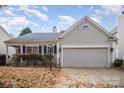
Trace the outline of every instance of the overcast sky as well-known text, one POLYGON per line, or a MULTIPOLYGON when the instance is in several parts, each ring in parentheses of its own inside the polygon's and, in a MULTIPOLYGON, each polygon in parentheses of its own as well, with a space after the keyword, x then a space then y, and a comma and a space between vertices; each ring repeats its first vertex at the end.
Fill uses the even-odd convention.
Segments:
POLYGON ((67 29, 68 27, 76 21, 78 20, 85 15, 87 15, 102 26, 109 31, 110 31, 117 25, 117 21, 118 17, 123 9, 123 6, 118 5, 112 6, 92 6, 94 5, 88 6, 84 5, 70 6, 61 6, 53 5, 51 6, 8 6, 5 8, 0 9, 0 23, 8 33, 12 33, 16 36, 18 36, 18 35, 22 29, 28 26, 29 27, 30 27, 33 32, 39 32, 37 33, 44 32, 52 32, 52 28, 53 26, 57 26, 58 31, 67 29))

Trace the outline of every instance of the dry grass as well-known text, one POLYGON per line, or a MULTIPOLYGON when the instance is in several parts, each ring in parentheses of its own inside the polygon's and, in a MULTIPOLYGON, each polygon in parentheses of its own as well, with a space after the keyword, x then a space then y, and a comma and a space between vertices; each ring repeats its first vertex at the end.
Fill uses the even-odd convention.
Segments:
POLYGON ((7 68, 8 67, 4 67, 0 68, 0 87, 22 87, 20 88, 25 87, 27 88, 32 87, 53 87, 56 83, 57 80, 62 72, 63 71, 59 71, 54 69, 54 70, 50 72, 48 68, 15 68, 11 67, 7 68))
POLYGON ((31 67, 27 68, 17 67, 19 68, 15 67, 0 67, 0 87, 4 87, 6 88, 10 87, 11 88, 15 87, 24 88, 30 88, 34 87, 41 88, 51 88, 60 87, 69 88, 71 87, 76 88, 89 87, 87 88, 92 87, 111 87, 111 86, 106 84, 106 85, 99 82, 94 85, 95 84, 85 82, 81 82, 77 80, 73 79, 69 76, 65 76, 65 75, 62 70, 60 71, 55 68, 54 69, 53 71, 49 71, 49 68, 43 68, 45 67, 39 68, 35 68, 31 67))

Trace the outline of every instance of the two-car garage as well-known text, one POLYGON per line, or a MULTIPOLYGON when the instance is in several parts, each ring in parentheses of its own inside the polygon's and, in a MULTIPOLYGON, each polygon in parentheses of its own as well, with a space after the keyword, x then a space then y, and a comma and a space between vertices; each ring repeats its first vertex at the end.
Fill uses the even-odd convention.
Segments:
POLYGON ((115 52, 116 54, 116 47, 113 46, 113 43, 117 43, 117 38, 107 31, 102 27, 98 24, 88 17, 84 17, 71 26, 66 30, 59 36, 57 38, 59 39, 60 49, 61 47, 60 52, 62 52, 58 54, 60 54, 60 60, 62 64, 62 67, 110 67, 116 57, 115 52))
POLYGON ((62 52, 63 58, 62 56, 63 60, 63 67, 107 67, 109 66, 109 62, 110 52, 108 47, 64 47, 62 48, 63 52, 62 50, 63 54, 62 52))

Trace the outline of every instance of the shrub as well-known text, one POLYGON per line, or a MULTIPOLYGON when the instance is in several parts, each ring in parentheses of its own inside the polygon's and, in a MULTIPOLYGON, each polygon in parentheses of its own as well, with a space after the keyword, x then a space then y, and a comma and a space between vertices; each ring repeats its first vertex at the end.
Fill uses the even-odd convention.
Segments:
POLYGON ((50 56, 51 58, 52 64, 55 64, 53 62, 54 58, 52 54, 51 56, 48 54, 43 55, 39 54, 31 54, 23 55, 19 54, 21 55, 14 54, 11 60, 12 65, 18 66, 22 65, 23 66, 22 64, 25 64, 25 66, 34 65, 38 65, 49 66, 50 62, 50 56), (22 58, 22 63, 21 61, 22 58))
POLYGON ((19 55, 14 54, 11 59, 11 64, 17 66, 19 65, 20 59, 19 55))
MULTIPOLYGON (((6 65, 6 55, 4 54, 0 54, 0 65, 6 65)), ((9 57, 9 56, 8 55, 8 57, 9 57)))
POLYGON ((40 54, 29 54, 28 57, 29 55, 28 59, 29 57, 28 61, 30 61, 33 65, 37 65, 39 60, 40 54))
POLYGON ((116 59, 114 62, 114 66, 119 67, 123 64, 123 60, 121 59, 116 59))
POLYGON ((0 65, 5 65, 6 64, 6 60, 5 62, 6 59, 6 56, 4 54, 0 54, 0 65))
POLYGON ((43 60, 42 65, 48 66, 50 61, 50 56, 47 54, 46 54, 42 56, 42 62, 43 60))

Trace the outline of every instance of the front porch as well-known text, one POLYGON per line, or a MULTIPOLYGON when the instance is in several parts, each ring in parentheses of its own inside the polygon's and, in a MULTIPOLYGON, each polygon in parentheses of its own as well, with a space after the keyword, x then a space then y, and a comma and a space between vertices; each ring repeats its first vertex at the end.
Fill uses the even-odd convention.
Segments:
MULTIPOLYGON (((8 52, 9 52, 8 48, 10 47, 14 47, 16 50, 16 55, 21 58, 19 62, 24 63, 26 59, 24 58, 28 58, 29 54, 31 57, 32 55, 38 57, 36 56, 41 57, 45 56, 43 57, 50 55, 55 59, 53 60, 56 65, 57 66, 61 67, 60 58, 59 56, 60 52, 59 54, 60 50, 60 46, 59 42, 55 41, 50 41, 48 42, 37 42, 33 43, 35 42, 29 43, 30 42, 26 43, 22 42, 23 43, 7 43, 6 41, 6 64, 10 64, 11 63, 9 58, 8 57, 8 52)), ((35 62, 37 60, 36 58, 35 62)))

